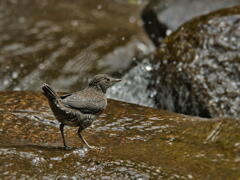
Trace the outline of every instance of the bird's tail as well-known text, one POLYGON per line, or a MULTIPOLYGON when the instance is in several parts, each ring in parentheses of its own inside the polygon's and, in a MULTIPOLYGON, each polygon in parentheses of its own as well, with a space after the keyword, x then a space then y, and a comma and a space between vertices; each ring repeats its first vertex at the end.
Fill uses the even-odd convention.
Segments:
POLYGON ((48 84, 44 83, 42 86, 43 94, 49 99, 57 99, 59 96, 58 95, 48 84))

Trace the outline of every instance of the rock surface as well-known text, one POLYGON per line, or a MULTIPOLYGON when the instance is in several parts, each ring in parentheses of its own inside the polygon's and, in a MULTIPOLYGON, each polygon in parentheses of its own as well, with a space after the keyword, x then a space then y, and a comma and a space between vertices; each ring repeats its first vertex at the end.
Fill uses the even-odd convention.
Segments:
POLYGON ((240 6, 233 7, 221 10, 202 16, 195 18, 183 25, 176 31, 166 38, 154 54, 145 58, 144 62, 139 64, 127 74, 123 77, 123 81, 111 89, 109 94, 113 98, 147 106, 155 107, 185 114, 207 117, 230 116, 239 118, 240 112, 239 106, 240 104, 240 56, 239 52, 240 46, 240 23, 240 6))
POLYGON ((0 149, 1 179, 23 179, 27 178, 44 179, 77 179, 81 178, 88 179, 181 179, 238 179, 240 176, 239 165, 240 167, 240 122, 233 119, 206 119, 178 114, 165 111, 148 108, 116 101, 110 100, 107 110, 93 125, 92 127, 85 130, 83 134, 91 144, 103 148, 101 151, 87 150, 83 147, 80 140, 76 134, 77 129, 73 128, 66 128, 66 138, 68 143, 72 148, 69 150, 62 150, 62 142, 57 122, 50 111, 46 100, 40 93, 30 92, 0 92, 0 149))

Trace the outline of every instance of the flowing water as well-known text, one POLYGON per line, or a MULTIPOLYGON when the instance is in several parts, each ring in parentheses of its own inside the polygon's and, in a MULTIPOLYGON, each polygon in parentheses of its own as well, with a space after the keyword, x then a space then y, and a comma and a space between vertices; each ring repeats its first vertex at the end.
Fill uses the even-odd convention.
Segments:
POLYGON ((79 1, 51 0, 38 1, 36 0, 0 0, 0 61, 0 79, 2 83, 0 85, 0 90, 40 90, 41 80, 52 85, 59 91, 70 91, 82 88, 93 75, 100 73, 121 74, 132 66, 137 55, 148 53, 149 49, 145 44, 147 38, 144 35, 139 17, 140 11, 140 6, 136 4, 130 4, 121 2, 104 0, 79 1))

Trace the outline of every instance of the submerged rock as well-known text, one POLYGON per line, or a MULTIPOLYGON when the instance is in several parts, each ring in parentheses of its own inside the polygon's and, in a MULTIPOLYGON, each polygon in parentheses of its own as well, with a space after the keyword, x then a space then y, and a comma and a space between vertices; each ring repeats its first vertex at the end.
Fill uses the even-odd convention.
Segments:
POLYGON ((202 1, 196 0, 150 0, 142 12, 142 18, 144 22, 144 27, 146 31, 150 38, 156 46, 160 45, 160 40, 167 35, 167 29, 170 32, 177 29, 181 25, 187 21, 192 19, 194 17, 211 12, 211 11, 236 5, 240 5, 240 0, 200 0, 202 1))
POLYGON ((40 93, 28 92, 0 92, 0 147, 1 179, 27 178, 44 179, 70 178, 75 179, 158 179, 217 179, 220 177, 223 179, 237 179, 240 175, 239 167, 240 165, 240 122, 233 119, 207 119, 183 115, 155 109, 148 108, 116 101, 110 100, 107 110, 92 126, 84 131, 84 135, 90 144, 104 148, 100 151, 88 150, 84 148, 76 133, 77 128, 66 128, 66 137, 68 144, 72 148, 68 150, 61 149, 62 141, 58 127, 59 125, 55 119, 49 108, 46 100, 40 93))
POLYGON ((239 54, 240 44, 240 6, 230 8, 221 10, 202 16, 193 19, 179 28, 179 29, 164 40, 162 45, 157 50, 155 54, 155 73, 159 75, 153 82, 153 88, 157 89, 156 100, 158 107, 168 109, 169 99, 174 105, 172 111, 203 116, 208 117, 225 116, 240 117, 240 111, 239 107, 240 103, 240 58, 239 54), (169 98, 166 98, 166 88, 167 92, 169 98))

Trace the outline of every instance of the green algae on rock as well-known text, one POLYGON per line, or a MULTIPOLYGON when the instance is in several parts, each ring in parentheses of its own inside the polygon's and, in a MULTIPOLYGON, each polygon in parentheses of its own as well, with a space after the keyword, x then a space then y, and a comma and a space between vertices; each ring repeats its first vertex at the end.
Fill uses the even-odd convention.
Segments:
POLYGON ((208 117, 226 116, 239 117, 240 113, 239 104, 240 106, 240 59, 239 55, 240 43, 240 36, 239 32, 240 22, 240 6, 224 9, 205 15, 195 18, 183 25, 176 31, 166 38, 156 52, 154 60, 155 66, 154 70, 157 77, 152 83, 153 89, 157 89, 156 100, 158 107, 168 109, 169 100, 174 106, 171 111, 208 117))
POLYGON ((87 129, 84 133, 89 142, 93 142, 100 147, 104 147, 102 151, 90 151, 82 148, 82 144, 76 133, 77 129, 73 128, 66 128, 66 137, 72 149, 68 150, 61 149, 62 143, 57 123, 49 108, 46 100, 40 93, 32 92, 0 92, 0 147, 1 179, 8 178, 28 178, 45 179, 70 178, 77 179, 81 178, 88 179, 179 179, 236 179, 240 177, 240 173, 239 169, 240 163, 240 122, 234 119, 207 119, 183 115, 155 109, 148 108, 112 100, 109 101, 109 107, 105 113, 95 122, 91 128, 87 129))

